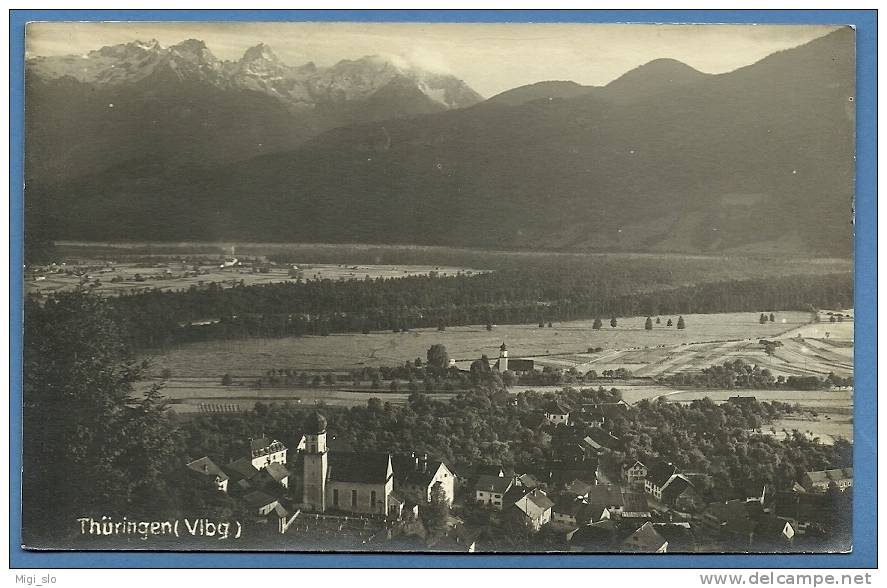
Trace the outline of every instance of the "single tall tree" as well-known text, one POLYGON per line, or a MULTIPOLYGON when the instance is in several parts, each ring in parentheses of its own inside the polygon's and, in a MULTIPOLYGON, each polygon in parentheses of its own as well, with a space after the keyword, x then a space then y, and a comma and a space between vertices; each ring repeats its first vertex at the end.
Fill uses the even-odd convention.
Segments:
POLYGON ((445 376, 449 365, 449 358, 447 350, 445 346, 441 344, 432 345, 427 351, 426 358, 427 369, 433 374, 440 376, 445 376))
POLYGON ((645 329, 648 330, 652 330, 653 328, 653 323, 651 317, 647 317, 645 323, 645 329))
POLYGON ((683 316, 680 316, 677 323, 677 329, 685 329, 685 322, 683 316))

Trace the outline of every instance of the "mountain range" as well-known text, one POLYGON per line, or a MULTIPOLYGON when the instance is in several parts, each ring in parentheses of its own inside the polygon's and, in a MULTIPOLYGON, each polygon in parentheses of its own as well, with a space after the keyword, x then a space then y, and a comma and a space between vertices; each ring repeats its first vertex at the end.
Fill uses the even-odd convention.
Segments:
POLYGON ((404 70, 378 57, 341 62, 330 68, 282 66, 266 46, 253 47, 236 63, 213 60, 201 42, 189 41, 166 50, 153 43, 102 49, 79 59, 94 63, 76 70, 76 58, 38 58, 28 62, 29 185, 26 198, 30 227, 57 238, 97 240, 114 239, 240 240, 402 243, 591 251, 724 252, 850 255, 854 165, 854 42, 852 29, 844 28, 799 47, 783 51, 729 73, 710 75, 674 60, 660 59, 641 66, 604 86, 584 86, 568 81, 551 81, 513 89, 484 101, 457 78, 404 70), (82 111, 92 116, 81 130, 70 118, 82 111), (133 109, 135 118, 118 114, 133 109))
POLYGON ((167 48, 155 40, 104 47, 86 54, 31 58, 26 62, 27 124, 30 132, 27 149, 30 177, 48 183, 89 174, 118 165, 185 166, 225 163, 294 147, 325 130, 344 125, 466 107, 480 102, 483 98, 459 79, 412 68, 401 68, 376 55, 342 61, 326 69, 309 63, 297 67, 284 64, 268 45, 260 44, 247 49, 239 61, 218 60, 202 41, 190 39, 167 48))

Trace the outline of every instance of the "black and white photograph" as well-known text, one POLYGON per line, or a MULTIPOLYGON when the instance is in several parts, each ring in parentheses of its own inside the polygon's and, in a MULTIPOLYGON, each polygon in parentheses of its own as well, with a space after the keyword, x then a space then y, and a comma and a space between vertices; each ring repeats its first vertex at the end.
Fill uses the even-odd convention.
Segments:
POLYGON ((853 551, 854 411, 854 239, 856 139, 856 33, 844 24, 621 24, 581 23, 37 21, 26 24, 24 82, 24 262, 22 426, 22 545, 25 550, 597 554, 847 553, 853 551))

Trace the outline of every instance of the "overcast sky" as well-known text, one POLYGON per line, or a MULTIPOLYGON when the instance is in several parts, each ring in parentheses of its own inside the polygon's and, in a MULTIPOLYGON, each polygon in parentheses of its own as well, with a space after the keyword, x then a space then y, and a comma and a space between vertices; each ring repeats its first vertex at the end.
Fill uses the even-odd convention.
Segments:
POLYGON ((28 26, 27 50, 28 56, 82 54, 99 47, 138 40, 156 39, 165 47, 189 38, 202 39, 217 57, 228 60, 238 60, 246 49, 262 41, 271 47, 281 60, 294 66, 310 61, 324 67, 340 60, 376 54, 386 56, 396 63, 413 65, 458 76, 486 98, 516 86, 547 80, 570 80, 589 85, 603 85, 640 64, 659 58, 674 58, 706 73, 722 73, 747 65, 777 51, 796 46, 835 30, 833 26, 731 25, 612 25, 588 24, 416 24, 326 23, 35 23, 28 26))

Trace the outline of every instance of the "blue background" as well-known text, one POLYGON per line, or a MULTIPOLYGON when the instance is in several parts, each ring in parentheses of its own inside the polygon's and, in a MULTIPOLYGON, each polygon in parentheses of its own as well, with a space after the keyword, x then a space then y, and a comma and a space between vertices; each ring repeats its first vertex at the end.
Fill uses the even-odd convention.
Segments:
POLYGON ((577 11, 495 10, 336 11, 126 10, 18 10, 10 12, 10 487, 10 567, 17 568, 172 567, 242 568, 257 567, 475 567, 740 568, 877 568, 877 178, 877 13, 873 10, 623 10, 577 11), (569 22, 850 24, 857 29, 857 158, 855 288, 854 543, 852 554, 788 555, 592 555, 588 554, 534 555, 198 553, 87 552, 24 552, 20 547, 22 306, 23 286, 23 81, 25 24, 30 21, 73 21, 272 21, 529 22, 569 22))

